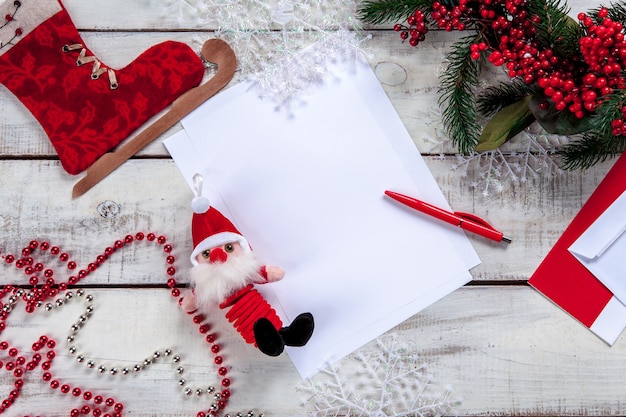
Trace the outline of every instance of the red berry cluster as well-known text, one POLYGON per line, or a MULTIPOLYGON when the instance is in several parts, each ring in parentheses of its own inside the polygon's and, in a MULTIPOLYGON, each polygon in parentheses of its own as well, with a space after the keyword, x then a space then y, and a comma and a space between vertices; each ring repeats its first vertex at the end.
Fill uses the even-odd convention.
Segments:
POLYGON ((413 14, 408 17, 407 22, 408 26, 397 24, 393 27, 396 32, 400 32, 400 36, 402 40, 409 39, 409 44, 412 46, 417 46, 419 42, 423 41, 428 30, 425 14, 420 10, 416 10, 413 14))
POLYGON ((449 8, 437 1, 432 4, 431 18, 437 23, 438 27, 447 31, 451 31, 455 29, 460 31, 465 30, 466 26, 464 19, 470 11, 468 5, 469 0, 459 0, 459 4, 449 8))
MULTIPOLYGON (((595 21, 585 13, 579 13, 578 18, 587 35, 582 37, 579 42, 581 54, 590 71, 583 79, 582 92, 589 97, 590 102, 589 106, 594 109, 601 104, 602 98, 609 95, 616 89, 620 90, 626 88, 626 81, 622 74, 624 63, 626 59, 626 43, 622 23, 614 21, 608 17, 608 9, 602 7, 597 14, 599 22, 595 21)), ((622 112, 622 118, 614 120, 611 124, 613 134, 618 136, 624 133, 624 124, 626 120, 626 114, 623 107, 622 112)))
POLYGON ((608 76, 619 74, 622 70, 621 63, 626 57, 626 43, 624 40, 623 26, 620 22, 616 22, 608 17, 608 9, 602 7, 598 12, 598 18, 602 19, 598 24, 591 18, 584 13, 579 13, 578 18, 586 32, 586 36, 580 38, 580 44, 581 53, 590 70, 597 73, 603 73, 608 76))
MULTIPOLYGON (((559 111, 567 111, 580 119, 596 111, 613 92, 626 88, 626 78, 622 75, 626 67, 626 38, 622 23, 610 19, 607 7, 599 10, 596 18, 583 13, 577 15, 584 34, 579 41, 580 53, 572 56, 559 56, 553 48, 544 46, 538 40, 536 26, 542 19, 530 12, 528 0, 459 0, 458 5, 448 7, 436 0, 432 5, 430 16, 438 27, 448 31, 465 29, 470 25, 474 25, 480 34, 484 34, 479 41, 470 46, 470 57, 476 61, 485 53, 492 65, 505 67, 510 78, 521 78, 526 84, 539 86, 548 99, 539 106, 547 110, 551 104, 559 111)), ((411 38, 410 43, 414 46, 424 38, 425 31, 416 29, 426 27, 424 13, 417 12, 408 19, 410 28, 396 24, 395 31, 401 31, 402 39, 411 38)), ((617 135, 626 134, 626 111, 612 125, 613 133, 617 135)))
POLYGON ((621 107, 621 119, 616 119, 611 122, 611 126, 612 134, 615 136, 620 136, 624 134, 626 134, 626 106, 621 107))
MULTIPOLYGON (((474 44, 470 45, 470 50, 471 54, 470 55, 473 60, 477 60, 481 57, 481 52, 487 50, 488 46, 486 42, 481 42, 474 44)), ((494 62, 497 57, 493 58, 494 60, 493 62, 491 57, 494 57, 494 54, 492 52, 489 59, 494 65, 499 66, 503 64, 498 61, 494 62)))
MULTIPOLYGON (((572 63, 560 60, 551 48, 542 47, 537 40, 535 24, 540 22, 540 17, 528 14, 528 0, 482 0, 478 13, 482 19, 488 20, 489 27, 495 36, 495 44, 486 46, 485 40, 471 46, 471 59, 480 59, 481 52, 488 50, 489 54, 488 59, 494 66, 505 66, 509 77, 513 78, 518 77, 528 84, 539 83, 541 88, 556 87, 562 84, 564 80, 573 78, 575 67, 572 63)), ((548 89, 547 96, 551 96, 552 90, 548 89)))
MULTIPOLYGON (((486 46, 485 40, 473 45, 470 50, 472 59, 478 59, 483 51, 489 50, 488 60, 495 66, 505 66, 511 78, 519 77, 526 83, 531 85, 536 83, 559 111, 567 110, 578 118, 582 118, 596 110, 601 103, 602 97, 626 86, 621 73, 622 56, 626 58, 626 46, 621 24, 608 18, 608 10, 604 8, 597 14, 602 23, 598 24, 585 14, 581 14, 579 18, 588 35, 580 39, 581 57, 558 57, 552 48, 541 46, 537 40, 535 24, 540 22, 540 17, 529 14, 527 0, 482 0, 478 15, 491 21, 490 25, 498 44, 486 46)), ((550 103, 546 101, 539 106, 547 110, 550 103)))

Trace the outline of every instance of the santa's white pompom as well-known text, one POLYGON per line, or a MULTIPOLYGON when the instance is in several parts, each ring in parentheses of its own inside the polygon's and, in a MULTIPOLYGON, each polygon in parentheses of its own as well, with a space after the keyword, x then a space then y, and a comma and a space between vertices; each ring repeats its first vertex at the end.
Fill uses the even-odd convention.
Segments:
POLYGON ((207 198, 203 196, 194 197, 191 203, 191 207, 194 213, 200 214, 205 213, 209 210, 210 206, 210 202, 209 202, 208 198, 207 198))

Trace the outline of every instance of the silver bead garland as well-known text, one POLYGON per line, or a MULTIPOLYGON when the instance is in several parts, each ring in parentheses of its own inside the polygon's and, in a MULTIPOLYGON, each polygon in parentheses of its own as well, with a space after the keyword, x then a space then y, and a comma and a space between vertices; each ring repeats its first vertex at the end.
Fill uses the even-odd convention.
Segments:
MULTIPOLYGON (((26 302, 26 312, 31 313, 37 308, 49 312, 60 309, 76 298, 86 304, 84 311, 72 325, 66 339, 67 351, 76 358, 77 363, 82 364, 88 369, 94 369, 100 373, 114 376, 141 372, 155 363, 166 359, 170 360, 183 394, 188 397, 201 397, 208 396, 209 408, 197 413, 206 417, 222 416, 221 412, 230 396, 229 387, 231 383, 230 379, 225 377, 228 371, 224 365, 220 367, 218 374, 223 377, 220 385, 226 388, 223 392, 216 391, 214 386, 195 388, 191 386, 184 377, 185 369, 180 363, 182 358, 170 349, 157 350, 150 356, 132 366, 112 366, 87 357, 85 353, 80 351, 76 343, 79 332, 86 325, 94 311, 94 295, 86 293, 84 289, 68 290, 52 302, 46 302, 48 297, 57 292, 45 293, 36 288, 37 276, 31 276, 30 281, 33 291, 7 285, 3 289, 8 299, 0 304, 0 312, 5 312, 5 317, 14 310, 18 302, 22 300, 26 302)), ((14 255, 1 255, 7 264, 14 264, 17 269, 32 264, 33 258, 16 259, 14 255)), ((215 343, 215 335, 208 335, 206 339, 215 355, 215 364, 222 365, 223 358, 217 354, 221 348, 215 343)), ((206 333, 211 325, 202 322, 205 317, 195 316, 193 322, 200 325, 200 333, 206 333)), ((40 247, 43 252, 49 250, 55 256, 61 252, 58 247, 52 247, 46 242, 42 242, 40 247)), ((23 257, 30 255, 40 244, 36 241, 32 241, 29 246, 22 250, 23 257)), ((168 276, 174 276, 174 256, 168 255, 166 261, 168 265, 167 272, 168 276)), ((149 241, 155 240, 163 246, 166 241, 165 237, 150 233, 145 237, 149 241)), ((173 278, 169 278, 167 284, 172 290, 172 296, 179 297, 180 293, 173 278)), ((115 248, 120 248, 134 240, 133 235, 127 235, 124 240, 115 241, 115 248)), ((95 265, 101 263, 114 249, 107 248, 104 255, 98 256, 95 265)), ((59 284, 59 290, 65 290, 68 285, 75 285, 77 278, 73 283, 71 276, 67 283, 59 284)), ((46 285, 54 285, 48 283, 48 279, 53 283, 52 270, 45 270, 46 285)), ((25 273, 30 274, 29 269, 39 271, 43 270, 42 264, 37 264, 33 268, 25 267, 25 273)), ((238 413, 237 417, 255 417, 254 412, 250 411, 246 414, 238 413)), ((62 262, 68 262, 69 255, 62 252, 59 256, 62 262)), ((173 247, 169 244, 163 247, 164 253, 170 253, 173 247)), ((144 234, 137 232, 136 240, 144 240, 144 234)), ((76 262, 72 261, 67 267, 73 270, 76 266, 76 262)), ((65 393, 69 392, 69 385, 62 387, 61 391, 65 393)), ((76 387, 72 394, 80 393, 80 389, 76 387)), ((223 417, 232 417, 229 413, 223 417)), ((91 272, 92 263, 88 267, 91 272)), ((262 413, 257 417, 265 417, 262 413)), ((79 279, 84 277, 79 274, 79 279)))
MULTIPOLYGON (((48 303, 39 305, 47 312, 62 308, 70 301, 76 299, 83 300, 87 306, 76 322, 71 325, 66 341, 68 345, 68 352, 76 357, 77 363, 85 363, 88 369, 95 369, 100 373, 112 376, 121 375, 125 376, 143 371, 155 363, 166 358, 171 358, 171 362, 175 368, 178 383, 182 388, 182 392, 185 397, 201 397, 215 392, 215 388, 211 386, 204 388, 191 387, 183 376, 185 372, 184 367, 180 365, 181 357, 170 349, 156 350, 152 355, 137 363, 131 368, 125 365, 112 365, 99 364, 96 360, 88 358, 85 353, 81 352, 75 343, 80 330, 86 325, 94 311, 94 295, 86 293, 83 289, 79 289, 75 292, 67 291, 64 296, 56 299, 54 303, 48 303)), ((12 309, 18 300, 23 294, 16 294, 10 298, 3 308, 7 313, 12 309)), ((217 404, 213 403, 210 408, 217 412, 217 404)))

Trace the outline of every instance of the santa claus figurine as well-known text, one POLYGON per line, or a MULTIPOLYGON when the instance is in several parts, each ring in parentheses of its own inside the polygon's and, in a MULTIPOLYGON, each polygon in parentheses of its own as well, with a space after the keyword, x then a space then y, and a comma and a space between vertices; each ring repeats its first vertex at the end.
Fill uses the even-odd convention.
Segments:
POLYGON ((283 278, 285 272, 279 267, 262 265, 255 257, 248 242, 222 213, 209 205, 209 200, 198 195, 192 202, 193 215, 192 224, 193 251, 190 257, 193 266, 190 273, 192 290, 180 300, 181 307, 189 314, 201 313, 207 314, 214 310, 216 306, 227 311, 226 317, 248 343, 254 344, 264 353, 271 356, 279 356, 283 351, 285 346, 304 346, 311 337, 314 327, 314 321, 311 313, 304 313, 297 316, 289 326, 285 327, 276 312, 256 289, 254 285, 274 282, 283 278))

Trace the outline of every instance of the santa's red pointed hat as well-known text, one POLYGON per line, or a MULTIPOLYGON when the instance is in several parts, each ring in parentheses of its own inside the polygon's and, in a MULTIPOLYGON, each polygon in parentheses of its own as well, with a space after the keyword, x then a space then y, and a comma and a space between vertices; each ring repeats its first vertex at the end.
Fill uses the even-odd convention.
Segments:
POLYGON ((240 243, 242 249, 246 252, 250 251, 250 247, 247 241, 232 223, 219 211, 210 205, 209 200, 201 195, 201 176, 200 178, 197 173, 194 177, 194 183, 197 191, 197 195, 192 201, 192 207, 193 213, 191 230, 194 249, 189 259, 194 266, 198 264, 196 257, 205 250, 209 249, 229 243, 236 242, 240 243), (200 186, 196 184, 200 182, 200 186))

